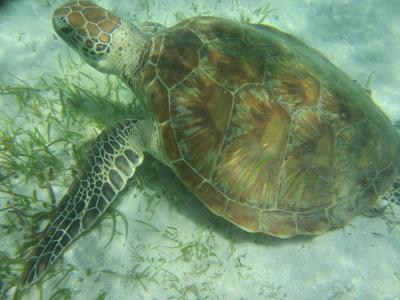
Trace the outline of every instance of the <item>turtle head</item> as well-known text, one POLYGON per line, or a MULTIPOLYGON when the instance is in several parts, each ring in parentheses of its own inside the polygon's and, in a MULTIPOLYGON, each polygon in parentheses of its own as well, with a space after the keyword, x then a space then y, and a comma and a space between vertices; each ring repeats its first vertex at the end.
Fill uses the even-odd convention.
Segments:
POLYGON ((135 27, 122 21, 122 19, 111 12, 88 1, 74 1, 65 4, 54 11, 53 18, 53 25, 57 34, 83 58, 87 63, 101 72, 115 74, 122 74, 124 68, 128 65, 134 63, 136 55, 134 54, 141 52, 139 47, 141 32, 135 27))

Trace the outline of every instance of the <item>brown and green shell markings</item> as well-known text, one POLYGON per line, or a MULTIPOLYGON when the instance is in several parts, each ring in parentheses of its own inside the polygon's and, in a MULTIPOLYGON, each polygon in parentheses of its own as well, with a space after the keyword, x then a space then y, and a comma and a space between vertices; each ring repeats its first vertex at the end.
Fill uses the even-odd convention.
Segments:
POLYGON ((154 23, 128 24, 111 12, 87 1, 73 1, 54 11, 53 22, 56 32, 91 65, 100 71, 120 75, 138 97, 142 97, 151 117, 145 120, 126 120, 107 130, 99 137, 88 156, 88 164, 61 201, 57 216, 52 220, 35 247, 24 272, 24 284, 29 285, 38 280, 72 242, 90 228, 118 195, 143 159, 143 153, 147 152, 171 168, 185 185, 214 213, 249 232, 263 232, 278 237, 286 238, 301 234, 316 235, 346 224, 355 216, 374 206, 382 197, 393 198, 400 194, 400 183, 397 177, 400 167, 400 137, 391 122, 363 89, 322 55, 298 39, 271 26, 242 23, 215 17, 196 17, 185 20, 170 28, 154 23))
POLYGON ((320 54, 293 37, 268 26, 242 24, 211 17, 200 17, 187 20, 155 37, 148 64, 144 70, 143 79, 151 110, 155 112, 168 160, 179 177, 213 212, 224 217, 247 231, 255 232, 260 231, 280 237, 287 237, 299 234, 319 234, 333 227, 341 226, 377 200, 378 196, 390 186, 399 167, 397 158, 400 148, 398 135, 387 118, 364 91, 320 54))

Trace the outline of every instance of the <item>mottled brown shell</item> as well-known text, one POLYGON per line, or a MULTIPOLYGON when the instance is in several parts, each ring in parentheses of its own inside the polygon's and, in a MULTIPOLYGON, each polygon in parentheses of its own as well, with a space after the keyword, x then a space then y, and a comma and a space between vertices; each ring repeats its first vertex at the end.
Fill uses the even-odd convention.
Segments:
POLYGON ((298 234, 319 234, 333 227, 341 226, 375 202, 390 186, 398 169, 399 137, 388 119, 358 84, 353 81, 318 52, 294 37, 269 26, 242 24, 214 17, 198 17, 186 20, 154 37, 149 59, 143 74, 144 86, 150 107, 160 127, 161 139, 168 160, 174 171, 188 188, 215 213, 250 232, 261 231, 278 237, 288 237, 298 234))

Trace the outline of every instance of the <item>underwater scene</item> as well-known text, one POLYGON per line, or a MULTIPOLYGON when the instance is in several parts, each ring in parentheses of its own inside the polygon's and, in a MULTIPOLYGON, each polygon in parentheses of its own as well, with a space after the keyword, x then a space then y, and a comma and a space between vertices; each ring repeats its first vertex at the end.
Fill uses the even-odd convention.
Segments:
POLYGON ((171 299, 400 299, 400 0, 312 0, 124 0, 118 1, 0 0, 0 299, 86 299, 90 300, 171 299))

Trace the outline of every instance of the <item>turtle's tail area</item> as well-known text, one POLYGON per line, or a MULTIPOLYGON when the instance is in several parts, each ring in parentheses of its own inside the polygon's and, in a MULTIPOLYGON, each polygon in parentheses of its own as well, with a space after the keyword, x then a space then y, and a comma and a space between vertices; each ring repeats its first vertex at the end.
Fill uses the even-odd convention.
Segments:
POLYGON ((126 184, 127 180, 133 175, 136 168, 143 161, 143 152, 134 145, 135 135, 137 131, 137 120, 126 120, 103 132, 94 143, 88 156, 88 160, 80 175, 71 186, 59 204, 55 216, 45 230, 42 237, 33 248, 32 254, 28 260, 22 275, 23 286, 27 287, 38 281, 55 262, 70 244, 93 225, 110 205, 126 184))
POLYGON ((399 171, 395 181, 393 185, 392 186, 391 190, 392 192, 392 196, 390 200, 400 206, 400 171, 399 171))
POLYGON ((398 171, 398 173, 393 184, 387 192, 383 195, 381 199, 400 205, 400 171, 398 171))

